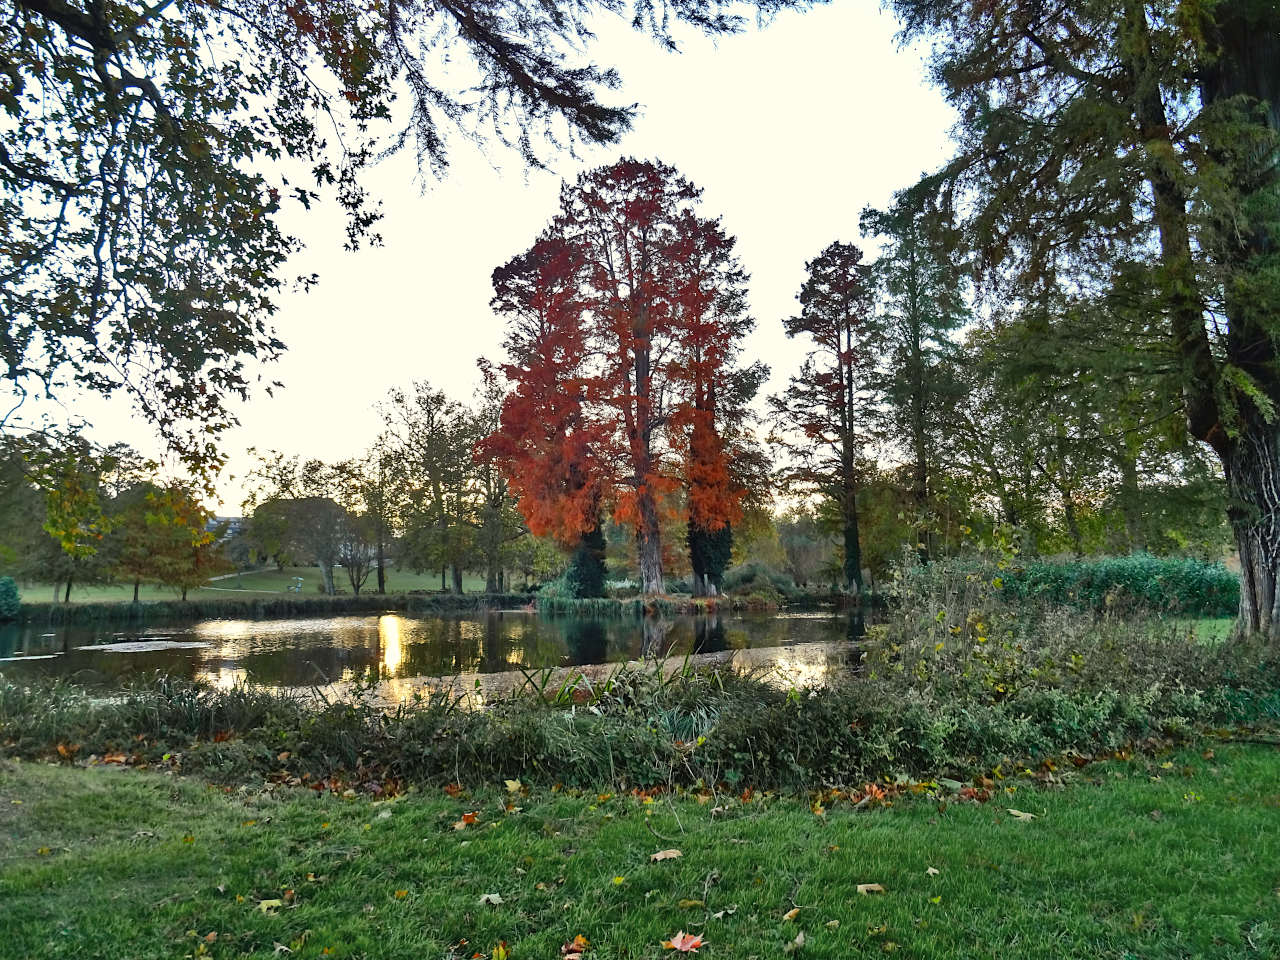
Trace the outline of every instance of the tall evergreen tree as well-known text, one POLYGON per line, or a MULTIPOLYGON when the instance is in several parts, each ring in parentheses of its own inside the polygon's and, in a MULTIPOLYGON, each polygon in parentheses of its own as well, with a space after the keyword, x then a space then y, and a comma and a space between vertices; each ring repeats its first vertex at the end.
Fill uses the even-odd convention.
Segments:
POLYGON ((929 518, 932 474, 939 469, 938 458, 945 410, 956 400, 961 388, 956 374, 957 346, 954 337, 968 319, 963 269, 955 260, 946 219, 932 207, 930 199, 909 190, 899 195, 888 210, 865 209, 860 222, 863 235, 883 237, 882 252, 872 266, 886 336, 884 394, 890 437, 905 454, 910 467, 911 497, 919 527, 917 539, 921 555, 929 556, 931 535, 929 518))
POLYGON ((876 313, 871 275, 859 247, 835 241, 805 266, 808 274, 798 296, 802 311, 783 323, 788 337, 806 336, 813 344, 798 375, 791 378, 785 392, 769 398, 774 426, 772 439, 789 457, 780 477, 787 487, 819 493, 838 507, 844 550, 843 578, 846 589, 862 591, 861 547, 858 528, 858 488, 867 464, 875 414, 877 363, 883 345, 883 330, 876 313))

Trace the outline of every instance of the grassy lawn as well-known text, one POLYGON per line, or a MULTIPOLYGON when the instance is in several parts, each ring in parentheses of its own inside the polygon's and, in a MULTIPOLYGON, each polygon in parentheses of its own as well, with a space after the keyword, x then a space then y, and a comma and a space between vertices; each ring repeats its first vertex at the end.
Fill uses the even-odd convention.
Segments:
MULTIPOLYGON (((291 586, 294 577, 303 577, 302 594, 316 596, 321 577, 317 567, 296 567, 279 571, 274 568, 243 573, 213 582, 211 588, 193 591, 188 595, 208 600, 223 595, 234 597, 285 593, 291 586)), ((72 585, 71 602, 132 601, 134 587, 130 584, 72 585)), ((387 574, 387 591, 393 593, 406 592, 410 590, 440 590, 439 573, 416 574, 407 570, 388 569, 387 574)), ((41 583, 22 583, 20 588, 24 601, 46 602, 52 599, 53 585, 41 583)), ((139 600, 172 600, 180 594, 173 589, 144 583, 139 590, 139 600)), ((468 592, 483 592, 485 578, 469 574, 464 577, 464 589, 468 592)), ((351 593, 350 585, 343 570, 339 567, 335 572, 335 584, 341 592, 351 593)), ((376 577, 372 574, 362 589, 363 594, 376 591, 376 577)), ((60 590, 58 600, 63 598, 60 590)))
POLYGON ((383 803, 287 789, 224 791, 194 782, 129 770, 0 763, 0 958, 320 957, 419 958, 489 956, 505 940, 512 960, 559 957, 561 945, 579 934, 591 941, 586 958, 655 958, 674 955, 660 944, 680 930, 704 935, 703 957, 780 958, 803 930, 802 957, 899 956, 917 958, 1231 958, 1280 956, 1280 749, 1221 743, 1210 753, 1193 752, 1086 767, 1063 789, 1024 785, 983 805, 918 799, 864 813, 836 805, 819 817, 800 799, 643 799, 543 792, 521 797, 493 785, 456 799, 434 788, 383 803), (652 853, 678 847, 681 858, 651 863, 652 853), (862 883, 881 883, 884 894, 858 895, 862 883), (452 825, 477 810, 477 822, 459 830, 452 825), (1009 807, 1036 814, 1029 822, 1011 817, 1009 807))

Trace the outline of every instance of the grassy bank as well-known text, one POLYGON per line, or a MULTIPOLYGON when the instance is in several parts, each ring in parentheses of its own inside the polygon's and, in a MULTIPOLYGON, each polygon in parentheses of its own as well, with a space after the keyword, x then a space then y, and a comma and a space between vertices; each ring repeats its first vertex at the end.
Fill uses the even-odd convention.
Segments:
POLYGON ((340 957, 347 958, 497 957, 502 943, 512 960, 555 957, 577 935, 589 941, 586 958, 656 958, 673 955, 660 945, 679 931, 702 935, 701 957, 780 958, 803 932, 799 956, 837 958, 886 954, 916 958, 1262 958, 1280 955, 1280 831, 1274 830, 1280 798, 1280 750, 1220 743, 1190 751, 1071 769, 1052 790, 1010 779, 984 804, 949 793, 898 798, 891 806, 854 811, 847 802, 829 803, 819 816, 805 799, 615 795, 542 790, 510 793, 499 784, 468 783, 459 797, 431 788, 385 801, 292 789, 217 790, 176 778, 125 770, 0 763, 0 892, 4 921, 0 958, 340 957), (671 847, 683 856, 654 863, 651 854, 671 847), (878 883, 885 892, 858 895, 857 884, 878 883), (1009 808, 1033 814, 1033 820, 1015 820, 1009 808))
POLYGON ((262 619, 327 616, 345 613, 377 613, 390 611, 425 614, 453 614, 488 609, 509 609, 527 605, 532 601, 528 594, 373 594, 328 596, 300 594, 253 595, 231 594, 210 594, 206 591, 186 601, 175 599, 134 604, 117 602, 63 604, 22 603, 19 617, 22 622, 53 625, 107 622, 128 623, 179 622, 210 618, 237 619, 262 619))
MULTIPOLYGON (((289 592, 296 578, 302 578, 302 596, 316 596, 321 579, 320 571, 315 567, 287 567, 280 571, 273 567, 245 572, 213 581, 206 589, 192 591, 192 596, 208 598, 226 595, 234 597, 239 594, 284 594, 289 592)), ((132 601, 133 587, 131 583, 73 584, 70 601, 74 604, 89 603, 127 603, 132 601)), ((385 572, 388 593, 397 594, 412 591, 440 591, 439 573, 416 573, 391 567, 385 572)), ((19 584, 23 598, 33 603, 51 601, 54 584, 29 581, 19 584)), ((177 599, 177 590, 154 584, 141 584, 139 599, 144 602, 166 602, 177 599)), ((466 574, 462 585, 467 593, 483 592, 485 585, 484 578, 466 574)), ((338 589, 350 592, 350 586, 341 567, 335 570, 335 583, 338 589)), ((371 575, 361 592, 373 592, 376 588, 376 575, 371 575)), ((58 601, 63 599, 62 585, 58 586, 58 601)))

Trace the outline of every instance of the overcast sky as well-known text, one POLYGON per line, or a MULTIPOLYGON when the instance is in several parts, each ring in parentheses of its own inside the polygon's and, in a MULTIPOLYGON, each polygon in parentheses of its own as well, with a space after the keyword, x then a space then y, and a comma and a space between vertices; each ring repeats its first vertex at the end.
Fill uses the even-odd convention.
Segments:
MULTIPOLYGON (((231 464, 219 487, 222 513, 238 513, 248 447, 273 448, 330 461, 361 453, 380 428, 374 406, 392 386, 423 378, 461 400, 469 397, 478 380, 475 360, 500 355, 501 324, 488 310, 491 270, 526 248, 554 213, 560 181, 624 155, 669 162, 704 190, 703 215, 721 216, 751 277, 751 304, 757 324, 745 354, 771 364, 774 391, 797 369, 805 345, 785 339, 780 320, 792 312, 806 262, 835 239, 858 242, 858 215, 866 204, 881 206, 899 189, 946 160, 951 113, 925 77, 921 50, 897 48, 894 19, 869 2, 837 4, 779 18, 766 29, 712 42, 695 35, 684 36, 680 55, 666 53, 619 21, 601 22, 592 56, 622 72, 621 102, 638 102, 642 111, 632 132, 613 148, 552 157, 552 173, 525 172, 518 156, 495 144, 486 155, 457 139, 446 180, 422 182, 411 157, 397 157, 377 168, 368 183, 386 204, 382 247, 344 252, 341 214, 336 210, 290 218, 285 225, 308 244, 290 265, 289 275, 316 272, 321 282, 311 293, 284 297, 275 324, 289 351, 267 374, 285 387, 237 409, 243 424, 225 439, 231 464)), ((82 406, 100 443, 122 439, 154 454, 155 440, 122 399, 82 406)))

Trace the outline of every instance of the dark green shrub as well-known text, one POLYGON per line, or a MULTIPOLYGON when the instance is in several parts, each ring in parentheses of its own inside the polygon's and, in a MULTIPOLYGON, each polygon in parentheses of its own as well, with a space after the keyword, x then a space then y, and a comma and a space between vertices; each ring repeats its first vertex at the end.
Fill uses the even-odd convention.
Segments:
POLYGON ((1240 578, 1219 563, 1208 563, 1193 558, 1157 557, 1145 554, 1062 563, 1036 562, 1011 567, 1004 575, 1004 587, 1009 596, 1020 600, 1035 599, 1099 610, 1118 605, 1127 605, 1155 612, 1191 616, 1230 617, 1239 612, 1240 578))
POLYGON ((0 578, 0 621, 12 620, 18 617, 21 606, 19 594, 16 584, 12 577, 4 576, 0 578))

